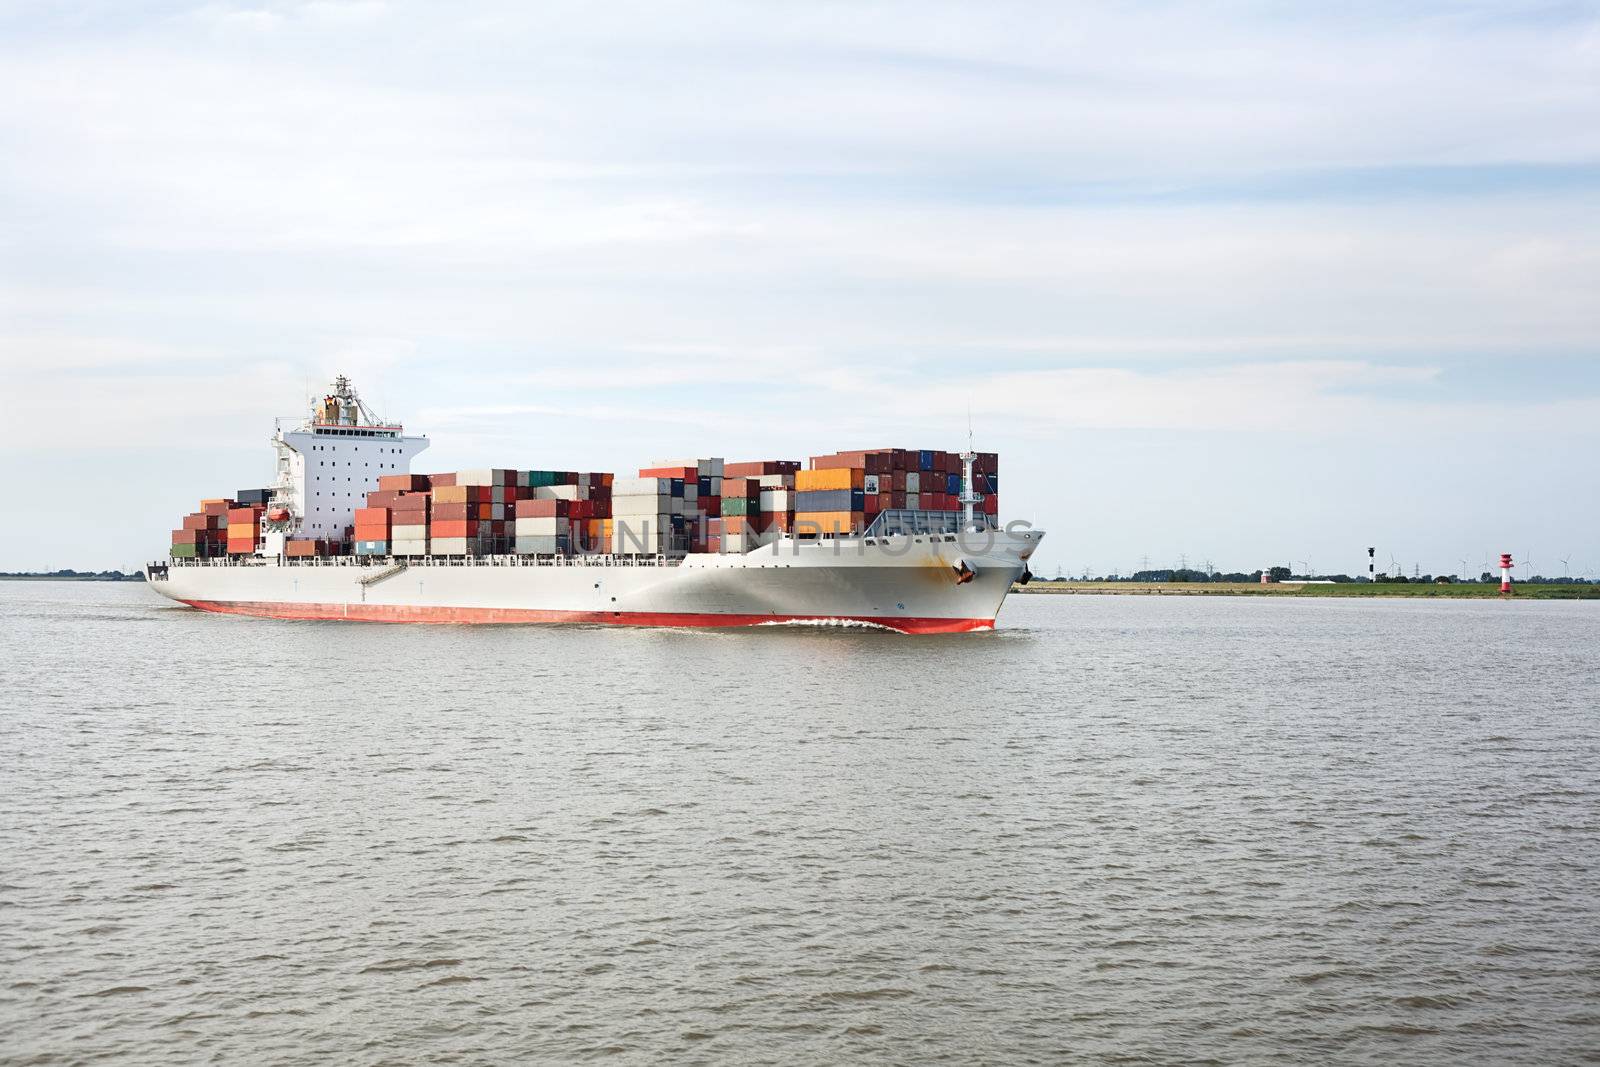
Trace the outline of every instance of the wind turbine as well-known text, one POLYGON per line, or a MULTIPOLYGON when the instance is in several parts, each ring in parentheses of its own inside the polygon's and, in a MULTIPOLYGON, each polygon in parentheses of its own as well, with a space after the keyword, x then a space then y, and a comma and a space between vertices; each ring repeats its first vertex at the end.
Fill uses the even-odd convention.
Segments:
POLYGON ((1569 557, 1560 559, 1563 565, 1563 576, 1564 580, 1570 577, 1570 570, 1569 566, 1570 562, 1570 555, 1569 557))
POLYGON ((1466 570, 1469 562, 1464 558, 1460 560, 1460 569, 1459 576, 1460 580, 1465 581, 1466 570))
POLYGON ((1391 553, 1389 557, 1389 569, 1385 576, 1400 576, 1402 572, 1395 557, 1391 553))

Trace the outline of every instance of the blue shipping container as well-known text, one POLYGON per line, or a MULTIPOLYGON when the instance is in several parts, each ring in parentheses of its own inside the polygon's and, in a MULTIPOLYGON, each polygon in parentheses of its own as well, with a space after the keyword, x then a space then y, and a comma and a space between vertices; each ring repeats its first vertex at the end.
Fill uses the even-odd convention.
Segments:
POLYGON ((796 511, 813 512, 863 511, 865 504, 865 493, 861 490, 837 489, 839 490, 824 490, 804 491, 796 493, 796 511))
POLYGON ((933 451, 921 451, 918 453, 919 461, 919 470, 924 471, 929 471, 933 469, 934 455, 933 451))

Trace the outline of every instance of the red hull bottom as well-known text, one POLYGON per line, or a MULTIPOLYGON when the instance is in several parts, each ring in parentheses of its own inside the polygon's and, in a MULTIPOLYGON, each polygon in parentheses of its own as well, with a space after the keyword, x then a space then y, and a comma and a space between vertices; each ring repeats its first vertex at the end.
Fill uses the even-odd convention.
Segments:
POLYGON ((543 624, 552 623, 671 627, 729 628, 779 623, 855 623, 875 625, 907 634, 942 634, 994 629, 994 620, 981 618, 917 618, 895 617, 750 615, 702 613, 598 612, 497 608, 430 607, 424 606, 183 600, 188 606, 206 611, 282 619, 448 624, 543 624))

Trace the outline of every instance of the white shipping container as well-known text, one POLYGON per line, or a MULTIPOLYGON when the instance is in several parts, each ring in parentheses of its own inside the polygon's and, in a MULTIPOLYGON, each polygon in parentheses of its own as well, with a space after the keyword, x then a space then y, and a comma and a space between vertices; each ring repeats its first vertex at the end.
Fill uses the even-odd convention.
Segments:
POLYGON ((720 497, 722 493, 722 486, 723 478, 719 475, 714 475, 710 477, 710 495, 720 497))
POLYGON ((436 555, 461 555, 466 554, 468 539, 463 537, 461 538, 432 538, 432 552, 436 555))
POLYGON ((489 469, 477 469, 456 472, 456 485, 479 486, 491 486, 496 484, 496 471, 489 469))
POLYGON ((568 532, 568 519, 553 517, 521 517, 516 519, 514 532, 518 536, 554 536, 568 532))
POLYGON ((563 484, 559 485, 535 487, 533 491, 534 499, 562 500, 573 501, 588 498, 586 487, 563 484))
POLYGON ((394 525, 391 529, 391 539, 397 542, 402 541, 427 540, 427 525, 394 525))
POLYGON ((631 496, 613 497, 611 503, 612 518, 619 518, 624 516, 670 514, 675 497, 650 495, 648 496, 631 496))
POLYGON ((873 474, 868 474, 864 476, 864 492, 871 494, 875 494, 879 492, 879 475, 873 474))
POLYGON ((619 478, 614 479, 612 487, 613 496, 658 495, 667 496, 671 494, 671 479, 663 478, 619 478))
POLYGON ((915 493, 908 492, 906 498, 906 509, 911 510, 916 510, 920 509, 920 495, 915 493))
POLYGON ((762 488, 787 488, 792 489, 794 485, 794 474, 789 474, 759 475, 758 482, 762 488))
POLYGON ((401 556, 410 556, 427 555, 429 551, 429 545, 427 539, 417 540, 395 541, 391 542, 390 551, 392 555, 401 556))
POLYGON ((920 489, 920 472, 908 472, 906 475, 906 493, 917 493, 920 489))
POLYGON ((760 511, 765 512, 785 512, 793 509, 795 495, 792 491, 784 489, 776 489, 772 490, 762 490, 760 494, 760 511))

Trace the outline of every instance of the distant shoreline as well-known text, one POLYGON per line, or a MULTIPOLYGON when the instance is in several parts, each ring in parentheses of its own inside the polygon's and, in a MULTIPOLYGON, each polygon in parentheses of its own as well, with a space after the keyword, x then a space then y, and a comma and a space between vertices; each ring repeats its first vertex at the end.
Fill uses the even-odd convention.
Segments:
MULTIPOLYGON (((1493 583, 1388 583, 1346 582, 1322 584, 1298 582, 1253 583, 1203 582, 1042 581, 1036 579, 1027 586, 1013 586, 1013 593, 1041 595, 1150 595, 1173 596, 1258 596, 1388 598, 1500 599, 1499 586, 1493 583)), ((1510 599, 1547 600, 1600 599, 1600 584, 1540 584, 1514 585, 1510 599)))
POLYGON ((104 572, 93 573, 83 572, 65 572, 51 573, 29 572, 0 573, 0 581, 56 581, 79 582, 91 581, 100 582, 142 582, 146 580, 142 573, 104 572))

